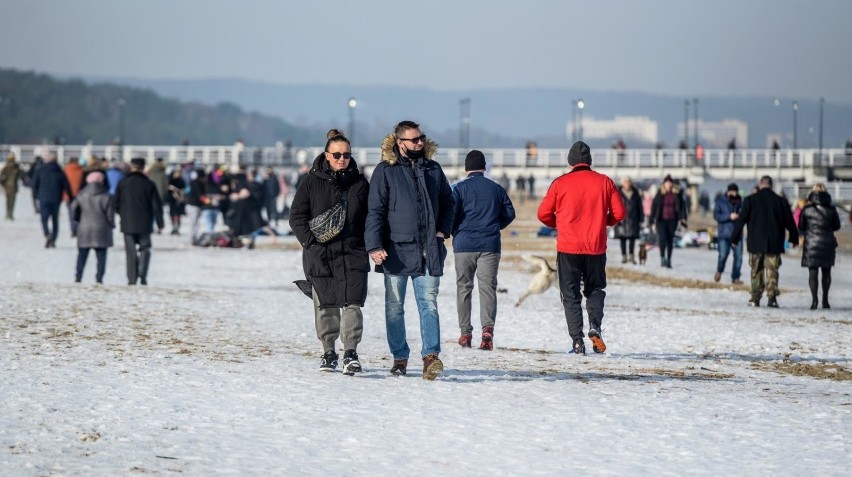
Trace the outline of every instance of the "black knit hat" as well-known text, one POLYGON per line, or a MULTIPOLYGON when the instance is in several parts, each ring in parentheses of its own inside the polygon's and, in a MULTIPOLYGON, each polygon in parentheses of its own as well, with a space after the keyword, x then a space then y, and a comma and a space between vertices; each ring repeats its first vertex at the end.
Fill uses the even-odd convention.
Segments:
POLYGON ((132 158, 130 162, 132 166, 137 168, 140 169, 144 169, 144 168, 146 164, 146 160, 143 158, 132 158))
POLYGON ((471 150, 467 155, 465 161, 465 171, 477 171, 486 169, 486 162, 484 154, 478 150, 471 150))
POLYGON ((568 163, 572 166, 581 163, 592 164, 592 159, 589 146, 584 141, 577 141, 572 146, 568 154, 568 163))
POLYGON ((735 183, 729 183, 727 187, 727 191, 734 191, 739 192, 739 189, 737 184, 735 183))

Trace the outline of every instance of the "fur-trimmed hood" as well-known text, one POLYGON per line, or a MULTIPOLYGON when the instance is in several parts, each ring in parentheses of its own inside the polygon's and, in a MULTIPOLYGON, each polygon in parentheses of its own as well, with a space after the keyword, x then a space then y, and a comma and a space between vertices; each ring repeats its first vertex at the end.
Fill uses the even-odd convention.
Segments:
MULTIPOLYGON (((395 144, 397 137, 393 132, 384 138, 381 145, 381 160, 391 165, 397 163, 399 158, 399 154, 395 144)), ((437 152, 439 145, 427 137, 425 140, 425 159, 432 159, 437 152)))

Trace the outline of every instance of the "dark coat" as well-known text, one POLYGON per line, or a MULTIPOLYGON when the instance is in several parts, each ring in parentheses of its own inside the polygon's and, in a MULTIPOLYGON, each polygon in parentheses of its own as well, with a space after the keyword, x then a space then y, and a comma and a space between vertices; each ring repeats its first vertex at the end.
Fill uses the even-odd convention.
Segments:
POLYGON ((619 186, 619 190, 626 213, 625 218, 614 227, 614 233, 616 238, 639 238, 642 224, 644 220, 644 216, 641 193, 634 187, 632 196, 628 198, 623 189, 619 186))
POLYGON ((735 224, 731 242, 735 245, 739 243, 742 237, 744 227, 748 225, 747 248, 748 253, 763 254, 780 254, 785 252, 785 230, 789 231, 789 241, 796 245, 798 241, 798 232, 787 200, 777 194, 770 188, 763 188, 743 200, 742 210, 735 224))
POLYGON ((437 151, 437 145, 426 139, 426 158, 414 162, 400 155, 395 145, 395 137, 389 134, 382 143, 382 159, 371 175, 369 205, 365 236, 367 251, 384 249, 388 255, 382 265, 384 272, 392 275, 423 276, 427 267, 431 276, 442 276, 447 252, 444 240, 436 236, 438 231, 449 238, 453 226, 455 202, 451 188, 440 165, 429 158, 437 151))
POLYGON ((323 153, 316 158, 312 169, 297 190, 292 203, 289 219, 290 227, 303 247, 303 266, 306 278, 312 285, 322 308, 342 307, 353 303, 363 307, 367 294, 367 277, 370 270, 369 258, 364 243, 364 233, 370 185, 358 169, 354 159, 350 161, 348 169, 335 173, 329 169, 323 153), (309 228, 309 220, 323 213, 338 203, 344 190, 348 190, 347 197, 346 222, 340 234, 325 243, 319 243, 309 228))
MULTIPOLYGON (((652 204, 650 219, 650 225, 654 225, 659 222, 662 218, 664 194, 661 189, 654 198, 652 204)), ((679 192, 673 189, 671 193, 676 196, 675 207, 677 221, 685 221, 688 215, 685 202, 683 198, 679 192)))
POLYGON ((280 193, 280 187, 278 179, 273 173, 272 175, 266 178, 262 182, 262 198, 260 199, 264 205, 270 204, 274 207, 275 204, 280 193))
POLYGON ((837 241, 834 232, 840 229, 841 224, 837 210, 832 204, 831 196, 825 192, 812 192, 808 199, 810 203, 802 209, 799 221, 799 232, 804 238, 801 263, 803 267, 811 268, 818 267, 831 267, 835 264, 837 241))
POLYGON ((127 234, 151 234, 153 230, 153 224, 155 220, 159 229, 164 228, 163 209, 159 194, 155 185, 144 173, 138 171, 130 173, 121 180, 117 186, 114 198, 115 211, 121 218, 121 232, 127 234))
POLYGON ((717 223, 717 237, 721 239, 730 240, 733 234, 735 221, 730 218, 730 213, 735 213, 740 214, 742 209, 742 201, 741 197, 736 203, 731 203, 727 195, 720 195, 715 202, 713 213, 714 218, 717 223))
POLYGON ((243 236, 248 235, 267 225, 267 222, 262 218, 261 209, 262 185, 255 182, 242 181, 234 185, 234 193, 241 194, 243 190, 249 191, 249 196, 232 202, 229 211, 230 218, 229 223, 233 233, 239 236, 243 236))
POLYGON ((50 161, 39 167, 34 176, 32 184, 34 197, 41 202, 48 203, 61 203, 64 193, 69 197, 73 197, 70 185, 64 172, 55 161, 50 161))
POLYGON ((105 185, 97 183, 91 183, 82 188, 77 196, 71 203, 71 217, 79 217, 79 225, 77 231, 77 248, 107 248, 113 246, 113 230, 115 226, 114 217, 114 208, 112 200, 105 185))
POLYGON ((455 214, 452 231, 454 252, 488 252, 501 253, 500 231, 509 225, 515 218, 516 214, 511 200, 505 190, 497 183, 487 178, 480 172, 473 172, 464 180, 454 185, 452 189, 455 202, 455 214))

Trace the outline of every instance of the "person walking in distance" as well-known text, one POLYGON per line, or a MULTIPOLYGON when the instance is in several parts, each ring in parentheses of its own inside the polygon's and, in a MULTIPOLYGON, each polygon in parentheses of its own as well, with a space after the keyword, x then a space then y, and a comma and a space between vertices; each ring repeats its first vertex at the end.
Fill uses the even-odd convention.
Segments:
POLYGON ((635 246, 636 240, 640 235, 640 230, 644 221, 643 207, 641 194, 634 187, 631 177, 622 177, 619 191, 626 213, 625 218, 614 227, 614 236, 619 239, 622 258, 621 263, 628 263, 636 264, 635 253, 635 246))
POLYGON ((661 266, 672 269, 672 254, 674 246, 675 233, 679 224, 686 225, 686 219, 687 215, 684 201, 678 192, 674 188, 674 183, 671 175, 667 175, 653 201, 650 219, 650 225, 656 228, 661 258, 661 266))
POLYGON ((43 232, 46 239, 45 248, 54 248, 58 236, 60 207, 63 197, 73 198, 70 185, 65 174, 57 163, 56 153, 50 152, 43 166, 38 169, 33 178, 32 187, 39 206, 43 232))
POLYGON ((749 254, 749 264, 751 268, 751 297, 748 304, 755 307, 760 306, 760 300, 765 290, 769 307, 778 308, 777 297, 780 293, 779 286, 779 269, 781 265, 781 256, 785 249, 785 229, 789 234, 789 243, 796 248, 798 241, 798 231, 795 225, 789 203, 773 191, 772 177, 764 176, 760 179, 757 192, 745 198, 740 214, 735 222, 731 242, 732 246, 737 246, 742 239, 744 227, 749 229, 746 243, 749 254))
POLYGON ((586 307, 589 317, 589 335, 594 353, 603 353, 606 349, 601 332, 605 301, 606 271, 607 226, 614 226, 625 218, 626 212, 620 193, 611 179, 591 169, 592 158, 589 146, 581 140, 573 144, 568 155, 568 163, 573 167, 570 172, 559 177, 551 184, 538 208, 538 218, 544 225, 557 229, 557 269, 562 302, 571 338, 573 353, 584 354, 582 296, 586 298, 586 307), (581 296, 580 290, 581 282, 584 288, 581 296))
POLYGON ((316 332, 324 351, 320 361, 320 371, 334 371, 338 364, 338 355, 334 347, 339 337, 343 345, 343 373, 349 375, 360 372, 362 368, 356 349, 362 338, 363 323, 362 309, 367 296, 370 265, 364 242, 364 229, 366 220, 369 185, 352 157, 350 142, 338 129, 328 131, 325 150, 315 160, 309 173, 296 192, 292 205, 289 220, 291 228, 303 247, 303 266, 314 304, 314 319, 316 332), (345 224, 337 235, 321 243, 309 225, 312 219, 345 202, 345 224))
POLYGON ((0 185, 4 189, 6 198, 6 220, 14 220, 14 211, 17 193, 19 189, 19 185, 24 181, 25 174, 21 168, 15 160, 15 155, 11 153, 7 156, 5 164, 0 172, 0 185))
POLYGON ((151 254, 153 224, 156 220, 158 234, 162 232, 164 226, 163 209, 159 193, 154 183, 144 174, 145 164, 145 158, 133 158, 131 162, 130 172, 117 185, 114 198, 115 209, 121 220, 120 230, 124 235, 128 284, 133 285, 139 284, 147 286, 147 277, 151 254))
POLYGON ((832 203, 832 198, 822 183, 816 183, 808 197, 808 203, 802 210, 798 226, 802 248, 801 266, 809 269, 809 286, 812 297, 811 309, 815 309, 819 306, 818 295, 820 269, 822 272, 822 308, 826 309, 830 308, 828 296, 832 281, 831 270, 835 263, 836 251, 838 244, 835 233, 840 227, 840 219, 836 208, 832 203))
POLYGON ((718 256, 717 269, 714 275, 714 282, 719 282, 724 271, 729 254, 733 251, 733 258, 731 278, 733 284, 743 283, 740 279, 743 247, 739 245, 732 246, 731 239, 735 223, 742 208, 742 201, 737 183, 732 183, 727 186, 726 194, 717 198, 714 206, 713 215, 717 223, 718 256))
POLYGON ((497 306, 496 290, 498 269, 501 256, 501 245, 500 232, 515 220, 515 212, 512 202, 504 188, 497 183, 485 177, 486 163, 484 154, 478 150, 472 150, 466 155, 465 164, 467 178, 452 187, 455 205, 452 235, 457 281, 457 307, 460 332, 459 345, 468 348, 472 346, 471 297, 475 274, 478 284, 482 333, 480 350, 492 350, 497 306))
POLYGON ((440 327, 437 303, 437 295, 447 253, 444 241, 451 233, 454 213, 454 197, 446 177, 440 165, 431 159, 437 151, 437 145, 422 133, 419 125, 411 121, 401 121, 381 144, 382 158, 371 174, 368 215, 366 224, 365 243, 371 258, 384 274, 385 294, 385 320, 389 347, 394 360, 390 373, 396 375, 406 375, 410 349, 405 338, 404 303, 408 279, 412 281, 419 314, 422 345, 423 379, 434 380, 444 369, 440 358, 440 327))
POLYGON ((76 282, 81 282, 85 266, 90 250, 94 249, 97 261, 96 283, 103 283, 106 267, 107 249, 113 246, 114 212, 114 205, 105 185, 106 175, 101 171, 93 171, 86 175, 86 184, 72 202, 70 206, 71 215, 78 224, 77 229, 77 240, 78 254, 75 277, 76 282))

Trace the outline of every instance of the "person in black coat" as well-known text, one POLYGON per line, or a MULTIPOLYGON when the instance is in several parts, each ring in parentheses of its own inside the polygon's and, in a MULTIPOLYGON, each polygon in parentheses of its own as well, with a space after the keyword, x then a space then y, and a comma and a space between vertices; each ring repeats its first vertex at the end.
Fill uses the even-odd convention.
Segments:
POLYGON ((362 337, 363 315, 361 310, 366 300, 368 275, 370 268, 364 240, 369 184, 352 158, 350 142, 338 129, 328 131, 325 151, 316 158, 310 171, 297 190, 292 203, 289 221, 292 230, 303 247, 303 266, 306 278, 312 288, 317 336, 324 348, 320 366, 321 371, 333 371, 339 362, 334 343, 340 337, 344 346, 343 372, 349 375, 362 370, 356 349, 362 337), (320 242, 309 227, 310 220, 334 207, 344 197, 346 202, 345 223, 340 233, 324 243, 320 242))
POLYGON ((835 232, 840 229, 840 220, 836 207, 832 205, 832 199, 826 190, 823 184, 817 183, 808 197, 808 204, 802 210, 798 224, 800 239, 803 243, 801 266, 809 269, 809 285, 812 296, 811 310, 818 307, 818 294, 819 270, 822 269, 822 308, 829 309, 828 295, 831 284, 831 269, 835 263, 837 243, 835 232))
POLYGON ((55 248, 55 244, 58 234, 60 206, 63 198, 63 193, 67 196, 69 201, 74 198, 67 178, 61 167, 57 163, 56 155, 52 152, 48 154, 46 162, 35 172, 32 183, 32 190, 38 204, 44 236, 46 240, 45 248, 55 248), (47 226, 50 221, 51 227, 47 226))
POLYGON ((120 231, 124 234, 128 284, 135 285, 138 281, 143 285, 147 285, 147 275, 151 254, 151 236, 154 220, 157 225, 157 234, 161 233, 164 226, 163 209, 159 194, 155 184, 144 174, 145 158, 133 158, 131 162, 130 172, 117 185, 114 200, 116 213, 121 217, 120 231))
POLYGON ((661 258, 661 265, 668 268, 672 268, 671 258, 674 246, 675 233, 679 224, 686 227, 687 210, 685 202, 679 191, 674 189, 674 182, 671 175, 667 175, 652 203, 650 222, 651 227, 655 227, 657 232, 661 258))
POLYGON ((778 308, 777 296, 780 292, 778 282, 781 260, 780 256, 785 250, 785 229, 789 234, 790 246, 797 247, 798 233, 789 203, 773 191, 771 177, 763 176, 760 180, 757 192, 744 199, 742 209, 735 223, 731 241, 732 246, 737 246, 742 238, 744 226, 748 226, 748 234, 746 243, 749 254, 749 264, 751 268, 751 298, 748 306, 758 306, 762 295, 766 291, 769 307, 778 308))
POLYGON ((274 221, 275 226, 278 227, 277 199, 281 192, 278 178, 271 167, 267 167, 264 171, 262 186, 262 194, 263 206, 265 209, 268 222, 272 223, 274 221))
POLYGON ((635 255, 635 241, 640 235, 640 231, 644 218, 641 193, 633 187, 631 177, 625 177, 621 179, 621 186, 619 190, 626 212, 625 218, 615 226, 614 231, 615 237, 619 239, 622 253, 622 259, 621 263, 628 263, 636 264, 635 255))

